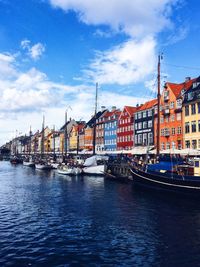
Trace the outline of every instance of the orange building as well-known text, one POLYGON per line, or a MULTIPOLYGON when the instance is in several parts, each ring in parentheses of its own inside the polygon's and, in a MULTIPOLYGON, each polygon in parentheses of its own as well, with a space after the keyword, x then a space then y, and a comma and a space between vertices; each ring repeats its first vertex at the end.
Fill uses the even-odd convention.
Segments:
MULTIPOLYGON (((185 82, 179 84, 167 82, 164 87, 160 100, 160 150, 171 149, 183 149, 183 134, 182 107, 182 103, 184 94, 189 88, 192 84, 195 79, 186 78, 185 82)), ((154 134, 155 140, 155 145, 157 145, 157 106, 156 105, 154 115, 155 117, 154 122, 155 136, 154 134)))

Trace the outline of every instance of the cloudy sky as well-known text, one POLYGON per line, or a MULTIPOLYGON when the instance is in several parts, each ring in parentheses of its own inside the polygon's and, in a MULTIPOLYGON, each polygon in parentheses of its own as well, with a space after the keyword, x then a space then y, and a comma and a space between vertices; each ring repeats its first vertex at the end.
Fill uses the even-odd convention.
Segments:
POLYGON ((0 0, 0 145, 20 133, 27 133, 31 125, 33 131, 41 128, 43 113, 49 128, 54 125, 58 128, 63 125, 65 109, 68 109, 68 117, 88 120, 94 111, 95 83, 99 82, 99 91, 98 104, 99 108, 103 105, 110 107, 114 105, 121 108, 125 105, 135 105, 155 97, 157 59, 158 53, 163 52, 164 57, 162 63, 162 81, 181 82, 188 76, 194 77, 200 74, 200 64, 199 41, 200 37, 199 10, 199 1, 189 0, 84 0, 0 0))

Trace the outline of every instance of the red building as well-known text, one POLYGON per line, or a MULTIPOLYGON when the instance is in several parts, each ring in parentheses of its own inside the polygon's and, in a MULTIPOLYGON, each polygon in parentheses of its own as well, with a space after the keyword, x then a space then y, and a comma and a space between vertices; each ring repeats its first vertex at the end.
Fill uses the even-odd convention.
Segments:
MULTIPOLYGON (((183 134, 182 107, 182 103, 185 92, 187 91, 195 80, 196 79, 192 79, 188 78, 182 83, 178 84, 167 82, 164 87, 160 100, 160 150, 171 149, 183 149, 183 134)), ((155 145, 157 145, 157 107, 155 110, 154 130, 155 128, 155 145)))
POLYGON ((118 120, 117 139, 117 150, 131 150, 134 146, 134 115, 137 109, 136 107, 126 106, 125 106, 122 111, 120 115, 118 120))

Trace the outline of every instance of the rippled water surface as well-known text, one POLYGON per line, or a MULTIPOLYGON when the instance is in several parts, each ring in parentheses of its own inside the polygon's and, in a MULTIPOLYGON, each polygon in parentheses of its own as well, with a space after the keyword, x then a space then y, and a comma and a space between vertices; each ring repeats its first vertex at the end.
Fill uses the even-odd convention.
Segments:
POLYGON ((59 175, 54 171, 46 172, 32 169, 21 165, 11 166, 9 162, 0 162, 0 266, 128 266, 200 266, 200 201, 182 198, 169 195, 156 194, 135 190, 131 184, 123 184, 107 180, 102 177, 71 177, 59 175))

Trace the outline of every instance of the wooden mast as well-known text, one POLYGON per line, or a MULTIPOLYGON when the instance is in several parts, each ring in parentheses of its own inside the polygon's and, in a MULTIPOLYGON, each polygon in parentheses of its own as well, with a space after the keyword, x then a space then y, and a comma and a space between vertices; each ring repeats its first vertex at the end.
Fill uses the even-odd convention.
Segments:
POLYGON ((96 89, 95 104, 95 108, 94 117, 93 132, 93 155, 95 155, 95 154, 96 150, 95 152, 96 138, 96 121, 97 107, 98 92, 98 83, 96 83, 96 89))
POLYGON ((41 155, 43 158, 44 150, 44 133, 45 125, 44 127, 45 123, 45 118, 43 114, 43 116, 42 130, 41 143, 41 155))
POLYGON ((158 100, 157 109, 157 120, 158 118, 157 125, 157 152, 157 156, 159 156, 160 150, 160 64, 161 56, 159 53, 158 57, 158 61, 157 72, 158 70, 157 83, 158 86, 157 91, 157 102, 158 100))

